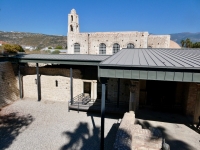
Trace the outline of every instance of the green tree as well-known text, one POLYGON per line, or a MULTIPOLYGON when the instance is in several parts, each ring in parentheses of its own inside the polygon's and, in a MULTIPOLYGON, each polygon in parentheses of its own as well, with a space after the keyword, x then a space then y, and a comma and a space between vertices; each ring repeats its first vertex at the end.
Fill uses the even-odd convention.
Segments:
POLYGON ((193 42, 192 48, 200 48, 200 42, 195 42, 194 44, 193 42))
POLYGON ((54 48, 56 49, 63 49, 62 46, 59 45, 54 48))
POLYGON ((48 47, 48 49, 52 49, 52 47, 48 47))
POLYGON ((184 47, 185 45, 185 41, 183 40, 181 40, 181 46, 184 47))
POLYGON ((185 41, 186 47, 187 48, 191 48, 192 47, 192 43, 188 37, 185 41))
POLYGON ((52 54, 59 54, 61 52, 59 50, 55 50, 50 53, 52 54))

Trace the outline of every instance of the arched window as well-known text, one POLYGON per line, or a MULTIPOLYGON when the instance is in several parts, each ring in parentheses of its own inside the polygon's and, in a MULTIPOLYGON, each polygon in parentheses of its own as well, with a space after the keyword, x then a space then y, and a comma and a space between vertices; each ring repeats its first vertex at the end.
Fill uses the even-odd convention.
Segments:
POLYGON ((74 26, 70 25, 70 31, 73 31, 73 27, 74 26))
POLYGON ((76 54, 80 54, 80 44, 79 43, 75 43, 74 46, 74 53, 76 54))
POLYGON ((134 49, 135 45, 134 47, 134 44, 130 43, 127 45, 127 48, 132 49, 134 49))
POLYGON ((116 42, 113 46, 113 54, 114 54, 120 50, 120 45, 117 43, 116 42))
POLYGON ((99 54, 106 54, 106 45, 103 43, 102 42, 99 46, 99 54))
POLYGON ((71 21, 73 21, 73 16, 71 14, 71 21))

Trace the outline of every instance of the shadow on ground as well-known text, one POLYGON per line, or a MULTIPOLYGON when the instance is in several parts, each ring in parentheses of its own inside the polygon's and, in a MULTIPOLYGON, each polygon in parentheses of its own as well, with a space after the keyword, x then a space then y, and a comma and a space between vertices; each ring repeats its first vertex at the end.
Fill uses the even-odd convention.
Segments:
POLYGON ((5 149, 9 147, 20 133, 24 131, 33 121, 34 120, 32 116, 30 115, 24 116, 20 116, 16 113, 11 113, 7 115, 4 115, 0 116, 0 149, 5 149))
MULTIPOLYGON (((165 142, 170 145, 170 149, 173 150, 190 150, 197 149, 187 143, 183 141, 175 139, 170 135, 166 132, 166 128, 162 126, 156 126, 156 127, 151 125, 151 123, 147 121, 142 121, 136 120, 136 124, 140 124, 144 129, 147 128, 145 129, 149 129, 149 127, 154 127, 160 130, 162 134, 163 138, 164 140, 165 138, 165 142)), ((175 123, 180 122, 180 119, 179 121, 177 120, 176 119, 175 123)), ((155 120, 158 121, 165 121, 163 120, 162 119, 160 120, 155 120)), ((167 120, 170 122, 173 122, 171 121, 167 120)))
POLYGON ((182 114, 174 113, 159 111, 154 111, 150 109, 140 109, 138 113, 136 114, 136 118, 146 120, 158 121, 171 123, 182 124, 183 124, 188 127, 194 131, 198 133, 200 133, 200 131, 194 126, 193 121, 192 123, 193 118, 182 114))
MULTIPOLYGON (((90 133, 89 128, 89 124, 84 122, 80 122, 74 132, 64 132, 63 134, 69 141, 69 142, 62 146, 60 150, 76 149, 85 150, 99 150, 100 148, 100 127, 97 127, 95 124, 93 116, 98 117, 100 117, 101 116, 95 113, 90 113, 87 115, 91 117, 91 121, 93 126, 92 133, 90 133)), ((116 132, 117 132, 119 125, 119 124, 115 123, 117 124, 113 124, 107 135, 105 139, 105 150, 109 150, 113 149, 113 145, 115 141, 116 132)))

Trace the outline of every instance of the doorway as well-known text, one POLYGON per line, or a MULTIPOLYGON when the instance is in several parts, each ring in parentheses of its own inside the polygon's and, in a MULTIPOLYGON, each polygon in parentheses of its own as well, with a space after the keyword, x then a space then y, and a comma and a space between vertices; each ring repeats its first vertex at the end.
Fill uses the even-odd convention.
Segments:
POLYGON ((88 94, 91 98, 91 82, 83 82, 83 87, 84 85, 83 90, 83 92, 85 96, 88 96, 88 94))

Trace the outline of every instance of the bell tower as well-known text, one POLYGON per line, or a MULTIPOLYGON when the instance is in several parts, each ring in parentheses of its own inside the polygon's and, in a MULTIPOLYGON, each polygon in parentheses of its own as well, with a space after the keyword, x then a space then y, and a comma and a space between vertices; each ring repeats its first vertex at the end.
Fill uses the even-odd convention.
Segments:
POLYGON ((70 13, 69 15, 68 13, 68 34, 71 33, 79 33, 79 19, 77 13, 76 15, 76 10, 74 9, 72 9, 70 13))

